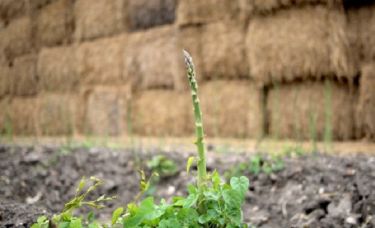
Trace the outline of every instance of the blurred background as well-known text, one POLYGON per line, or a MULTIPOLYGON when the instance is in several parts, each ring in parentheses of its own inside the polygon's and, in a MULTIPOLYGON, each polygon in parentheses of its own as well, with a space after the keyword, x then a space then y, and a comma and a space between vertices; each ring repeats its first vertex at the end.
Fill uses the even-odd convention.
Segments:
POLYGON ((188 87, 181 49, 187 49, 192 55, 197 68, 206 134, 210 137, 221 137, 259 140, 266 138, 321 141, 332 141, 375 140, 375 1, 320 0, 105 0, 0 0, 0 133, 5 136, 29 136, 33 137, 52 136, 114 136, 189 137, 194 134, 190 93, 188 87))

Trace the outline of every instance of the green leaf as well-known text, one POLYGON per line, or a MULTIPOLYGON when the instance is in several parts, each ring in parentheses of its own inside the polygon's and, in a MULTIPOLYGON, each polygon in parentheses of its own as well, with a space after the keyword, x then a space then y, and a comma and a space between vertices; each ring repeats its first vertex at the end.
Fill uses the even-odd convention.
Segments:
POLYGON ((177 217, 183 227, 193 227, 198 226, 197 221, 198 223, 198 218, 199 216, 196 210, 192 208, 180 208, 182 209, 178 212, 177 217))
POLYGON ((117 221, 119 217, 120 217, 124 210, 123 207, 121 207, 117 208, 113 213, 112 216, 112 220, 111 221, 113 226, 117 221))
POLYGON ((58 224, 58 228, 70 228, 70 222, 66 221, 62 221, 64 222, 59 222, 58 224))
POLYGON ((239 177, 232 177, 230 181, 230 184, 233 189, 239 192, 243 195, 245 194, 249 187, 249 181, 247 177, 243 176, 239 177))
POLYGON ((147 216, 154 211, 154 201, 152 197, 148 197, 141 202, 140 206, 133 211, 134 214, 124 220, 124 227, 135 227, 142 223, 142 222, 146 217, 147 216))
POLYGON ((90 223, 94 221, 95 219, 95 215, 93 211, 90 211, 87 217, 88 222, 90 223))
POLYGON ((39 218, 38 216, 37 223, 42 224, 46 222, 47 220, 48 222, 48 218, 45 216, 40 216, 39 218))
POLYGON ((102 227, 98 222, 95 221, 91 222, 88 226, 88 228, 101 228, 102 227))
POLYGON ((195 157, 191 156, 190 158, 189 156, 186 166, 186 172, 189 173, 190 169, 190 168, 195 161, 196 160, 195 157))
POLYGON ((219 173, 215 170, 212 175, 212 181, 214 189, 216 190, 220 187, 221 181, 221 179, 219 173))
POLYGON ((82 220, 79 218, 74 218, 71 222, 69 227, 72 228, 82 228, 82 220))
POLYGON ((176 218, 171 218, 167 219, 161 220, 158 226, 160 228, 172 228, 181 227, 181 225, 176 218))
POLYGON ((196 204, 197 201, 199 197, 200 196, 196 193, 190 193, 188 197, 185 200, 183 207, 185 208, 189 208, 196 204))
POLYGON ((242 205, 243 198, 239 193, 238 191, 233 189, 231 189, 223 191, 223 197, 225 204, 228 209, 239 208, 241 208, 241 203, 242 205))

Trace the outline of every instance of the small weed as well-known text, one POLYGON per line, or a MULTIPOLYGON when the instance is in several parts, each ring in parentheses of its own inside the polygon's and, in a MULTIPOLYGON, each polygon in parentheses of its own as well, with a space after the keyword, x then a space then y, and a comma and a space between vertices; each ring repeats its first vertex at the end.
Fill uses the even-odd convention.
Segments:
POLYGON ((51 222, 46 216, 42 216, 37 219, 37 223, 33 224, 30 228, 42 228, 55 227, 50 225, 53 224, 58 227, 76 228, 85 227, 96 227, 94 228, 104 227, 97 222, 93 213, 89 213, 86 219, 79 217, 74 216, 74 211, 84 206, 90 207, 94 209, 99 209, 104 207, 103 203, 110 201, 115 199, 115 197, 107 197, 103 195, 96 199, 91 201, 87 201, 85 200, 88 195, 99 187, 102 183, 102 181, 94 177, 90 177, 90 181, 93 183, 89 187, 85 189, 87 182, 85 178, 82 178, 76 190, 76 193, 73 199, 66 203, 61 213, 53 216, 51 222))
POLYGON ((178 168, 175 162, 172 160, 163 155, 156 155, 158 156, 154 156, 151 160, 147 161, 147 168, 151 170, 152 173, 158 173, 160 177, 169 177, 173 176, 177 173, 178 169, 178 168))
POLYGON ((283 170, 285 166, 284 162, 281 156, 278 156, 274 155, 269 158, 266 157, 258 154, 251 157, 248 161, 236 166, 226 172, 225 175, 226 178, 230 178, 232 176, 238 176, 246 174, 259 175, 260 173, 264 173, 268 175, 283 170))

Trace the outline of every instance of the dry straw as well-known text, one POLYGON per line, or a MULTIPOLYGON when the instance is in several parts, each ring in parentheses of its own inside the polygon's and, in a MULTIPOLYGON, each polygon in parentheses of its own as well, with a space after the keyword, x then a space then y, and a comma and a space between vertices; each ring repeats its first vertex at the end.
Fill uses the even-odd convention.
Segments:
POLYGON ((249 0, 247 3, 251 8, 253 12, 258 13, 269 13, 275 10, 282 8, 287 8, 293 6, 313 5, 318 4, 330 6, 333 6, 342 3, 342 0, 249 0))
POLYGON ((366 60, 365 61, 373 60, 375 57, 375 4, 361 7, 359 8, 349 8, 347 11, 347 15, 349 28, 348 33, 350 40, 352 51, 355 55, 358 61, 366 60))
POLYGON ((157 90, 150 90, 141 92, 134 97, 132 107, 132 125, 135 134, 147 136, 185 136, 190 135, 193 130, 193 126, 191 126, 192 118, 190 99, 188 93, 181 93, 170 90, 165 90, 159 89, 157 90), (159 105, 161 104, 169 104, 167 105, 159 105))
POLYGON ((66 47, 62 47, 50 48, 44 48, 40 51, 38 60, 37 69, 38 74, 39 78, 39 89, 42 91, 65 92, 72 92, 76 91, 82 80, 82 78, 78 76, 77 68, 78 64, 74 47, 66 47))
POLYGON ((359 97, 358 114, 357 118, 361 133, 363 133, 366 138, 371 139, 375 139, 375 63, 374 62, 363 65, 361 71, 360 88, 359 97))
POLYGON ((277 81, 293 81, 297 79, 303 79, 334 75, 340 77, 352 78, 355 74, 354 66, 349 54, 350 49, 347 36, 345 32, 345 17, 342 11, 338 10, 329 9, 323 6, 308 6, 301 8, 293 8, 278 11, 274 14, 266 16, 258 16, 253 18, 250 22, 247 38, 247 49, 250 71, 251 76, 255 78, 258 83, 263 84, 267 84, 277 81))
POLYGON ((203 113, 205 114, 205 123, 207 136, 212 137, 251 137, 256 138, 262 134, 262 127, 263 117, 262 108, 261 91, 255 87, 252 83, 246 80, 217 80, 201 83, 200 94, 202 98, 201 104, 203 113))

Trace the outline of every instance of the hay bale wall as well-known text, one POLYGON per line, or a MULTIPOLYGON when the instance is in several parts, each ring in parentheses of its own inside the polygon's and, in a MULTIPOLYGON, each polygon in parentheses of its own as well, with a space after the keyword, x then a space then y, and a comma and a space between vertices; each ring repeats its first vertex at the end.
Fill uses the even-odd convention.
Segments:
POLYGON ((76 28, 75 35, 77 39, 89 39, 101 37, 108 36, 121 32, 124 28, 124 22, 123 24, 124 16, 123 14, 125 1, 123 0, 91 1, 93 0, 77 0, 75 4, 74 13, 76 20, 76 28))
POLYGON ((37 85, 38 81, 36 71, 36 63, 37 59, 35 55, 31 54, 20 57, 15 58, 13 65, 10 69, 9 82, 8 83, 9 92, 14 96, 28 96, 37 94, 37 85))
POLYGON ((110 84, 115 85, 124 82, 125 78, 124 74, 123 65, 124 47, 126 43, 124 37, 120 36, 120 37, 109 38, 97 40, 89 42, 85 42, 80 45, 78 49, 78 69, 80 77, 84 84, 95 84, 99 85, 104 84, 110 84))
POLYGON ((190 93, 182 93, 171 90, 154 89, 156 90, 149 90, 136 95, 132 101, 131 110, 131 117, 134 134, 138 135, 153 136, 190 136, 194 131, 194 124, 192 116, 191 101, 190 93))
POLYGON ((244 137, 257 138, 263 135, 262 95, 261 90, 257 89, 252 83, 244 80, 240 81, 241 80, 218 80, 205 83, 200 87, 200 93, 199 93, 201 102, 206 134, 210 137, 233 137, 246 138, 244 137))
POLYGON ((169 24, 173 24, 175 20, 175 9, 177 5, 177 0, 152 0, 154 1, 146 0, 129 0, 127 4, 127 27, 132 31, 151 28, 152 27, 169 24))
POLYGON ((16 98, 11 100, 6 110, 5 111, 8 123, 9 128, 13 134, 18 135, 37 135, 36 118, 36 102, 37 102, 35 98, 16 98))
POLYGON ((273 82, 290 82, 298 79, 319 78, 325 76, 352 78, 356 73, 353 63, 350 58, 348 37, 345 32, 346 26, 344 13, 339 9, 330 9, 320 5, 316 6, 309 6, 301 8, 284 9, 270 15, 264 16, 259 16, 251 20, 248 28, 247 43, 250 74, 260 84, 269 84, 273 82))
POLYGON ((131 34, 128 39, 127 45, 124 58, 124 66, 126 78, 130 78, 132 80, 133 88, 137 89, 174 88, 178 83, 177 78, 181 72, 181 51, 177 47, 177 39, 176 39, 174 27, 168 26, 162 26, 162 27, 143 32, 143 31, 131 34))
POLYGON ((45 94, 37 99, 37 106, 36 119, 37 133, 40 135, 71 135, 76 132, 76 122, 78 121, 77 117, 79 116, 78 109, 79 111, 79 99, 71 95, 49 94, 45 94))
POLYGON ((86 134, 93 135, 115 136, 127 134, 127 129, 128 111, 127 113, 128 106, 128 102, 130 99, 130 90, 128 86, 123 87, 100 87, 89 89, 85 92, 87 101, 86 106, 84 112, 84 130, 86 134))
POLYGON ((0 45, 3 49, 3 53, 8 59, 12 59, 17 56, 30 52, 33 44, 31 17, 24 16, 11 21, 0 33, 0 45))
POLYGON ((186 49, 192 54, 196 66, 207 136, 220 137, 256 138, 278 134, 286 138, 309 138, 309 113, 316 113, 318 138, 323 138, 325 124, 324 97, 325 85, 322 79, 332 81, 332 125, 334 139, 341 140, 366 138, 374 139, 372 64, 375 60, 374 38, 375 26, 375 4, 335 0, 103 0, 1 0, 0 5, 0 130, 4 122, 15 124, 15 134, 57 135, 86 134, 112 136, 125 135, 129 133, 145 136, 189 136, 194 133, 190 97, 181 50, 186 49), (294 117, 281 121, 278 128, 278 116, 288 116, 291 111, 294 117), (274 103, 279 97, 280 109, 276 109, 274 103), (301 134, 294 134, 301 129, 301 134))
POLYGON ((38 61, 37 70, 39 78, 39 91, 62 92, 72 92, 76 91, 79 87, 81 79, 78 74, 78 60, 76 51, 74 47, 66 46, 59 46, 61 47, 49 48, 44 48, 39 52, 39 56, 38 61))
POLYGON ((73 15, 72 10, 73 4, 72 0, 59 0, 54 2, 39 10, 37 14, 36 21, 36 41, 39 46, 50 46, 63 43, 67 43, 71 41, 73 28, 73 15))
POLYGON ((315 81, 276 86, 269 91, 267 99, 267 110, 269 114, 269 134, 274 137, 280 138, 299 139, 312 139, 313 133, 317 138, 323 140, 326 129, 329 129, 332 138, 336 140, 352 140, 355 136, 355 108, 357 100, 357 91, 349 89, 348 85, 326 80, 328 81, 315 81))
POLYGON ((374 35, 375 31, 375 4, 363 7, 356 7, 347 9, 348 17, 349 35, 352 51, 357 58, 358 61, 371 61, 375 59, 375 39, 374 35))
POLYGON ((361 73, 362 76, 360 81, 360 85, 358 109, 358 118, 357 118, 360 129, 360 133, 364 134, 367 139, 375 140, 375 62, 371 62, 366 64, 362 66, 361 73))

